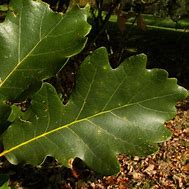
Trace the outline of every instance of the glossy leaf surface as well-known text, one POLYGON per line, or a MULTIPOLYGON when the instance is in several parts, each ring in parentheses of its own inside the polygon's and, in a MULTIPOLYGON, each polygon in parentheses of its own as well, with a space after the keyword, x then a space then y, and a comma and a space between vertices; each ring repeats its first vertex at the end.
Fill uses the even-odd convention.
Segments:
POLYGON ((137 56, 132 57, 122 63, 118 68, 113 70, 109 65, 107 51, 103 48, 95 51, 92 55, 88 56, 82 64, 78 75, 76 87, 68 103, 64 107, 53 87, 49 84, 45 83, 39 91, 32 99, 32 104, 28 111, 25 113, 10 126, 4 136, 4 142, 5 150, 1 155, 5 155, 11 163, 26 162, 36 164, 40 164, 47 155, 53 156, 65 165, 67 165, 70 158, 78 157, 85 161, 91 168, 100 173, 106 175, 110 175, 115 173, 120 169, 115 156, 121 153, 125 153, 129 155, 145 155, 153 153, 157 150, 157 143, 164 141, 171 136, 170 131, 163 126, 164 122, 172 118, 176 114, 175 102, 187 96, 187 91, 176 84, 176 79, 168 79, 166 71, 158 69, 146 70, 146 56, 142 54, 137 56))
POLYGON ((4 103, 2 99, 2 102, 0 99, 0 135, 7 129, 8 125, 9 124, 7 120, 9 116, 9 115, 11 112, 11 107, 4 103))
POLYGON ((10 9, 4 22, 0 24, 0 93, 4 95, 8 99, 15 99, 26 89, 37 80, 43 80, 55 74, 65 63, 68 57, 70 57, 80 52, 86 44, 86 36, 90 30, 90 27, 86 20, 87 20, 86 10, 76 7, 71 10, 65 15, 53 12, 46 3, 30 0, 12 0, 9 9, 10 9))

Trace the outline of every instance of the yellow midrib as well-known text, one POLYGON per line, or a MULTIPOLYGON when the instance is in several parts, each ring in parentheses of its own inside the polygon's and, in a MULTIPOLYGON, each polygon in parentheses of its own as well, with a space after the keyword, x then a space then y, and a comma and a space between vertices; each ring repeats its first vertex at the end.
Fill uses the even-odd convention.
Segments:
POLYGON ((127 106, 134 105, 132 104, 127 104, 116 108, 114 108, 110 110, 105 111, 97 113, 91 116, 78 120, 76 120, 72 122, 65 125, 59 127, 50 131, 44 133, 38 136, 24 142, 7 150, 6 150, 1 153, 0 152, 0 157, 1 157, 11 152, 17 150, 15 149, 19 149, 19 148, 28 144, 39 139, 57 131, 61 130, 70 126, 78 123, 83 121, 87 121, 88 119, 96 117, 103 114, 108 113, 114 110, 126 107, 127 106))
POLYGON ((0 152, 0 157, 1 157, 17 149, 34 141, 51 134, 52 133, 53 133, 60 130, 68 127, 72 125, 76 124, 80 122, 89 120, 90 119, 98 116, 104 114, 111 112, 118 109, 124 108, 130 106, 135 105, 151 100, 159 98, 162 98, 171 96, 175 95, 173 92, 172 94, 162 95, 164 96, 151 97, 153 98, 143 100, 138 102, 134 102, 129 104, 127 104, 114 108, 113 108, 109 110, 100 112, 95 114, 79 120, 76 120, 72 122, 65 125, 59 127, 50 131, 44 133, 38 136, 31 139, 20 144, 9 149, 4 151, 1 154, 0 152))

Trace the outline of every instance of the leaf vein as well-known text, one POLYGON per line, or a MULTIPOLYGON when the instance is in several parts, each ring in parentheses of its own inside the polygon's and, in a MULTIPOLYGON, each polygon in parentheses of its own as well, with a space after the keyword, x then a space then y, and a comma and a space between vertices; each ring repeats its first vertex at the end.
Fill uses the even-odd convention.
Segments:
POLYGON ((125 76, 122 81, 122 82, 119 83, 115 90, 109 98, 107 102, 104 106, 102 110, 103 111, 104 111, 111 101, 114 96, 121 86, 126 79, 126 74, 125 76))
MULTIPOLYGON (((87 147, 85 148, 88 148, 91 153, 98 159, 99 159, 99 155, 98 157, 93 150, 88 146, 90 145, 88 145, 82 140, 81 139, 81 138, 73 129, 69 128, 67 129, 71 130, 72 133, 79 138, 82 143, 87 147)), ((101 159, 100 160, 103 162, 101 159)))
MULTIPOLYGON (((150 108, 143 105, 139 103, 138 104, 139 106, 145 109, 156 112, 165 113, 169 113, 171 112, 159 110, 150 108)), ((172 113, 174 113, 173 111, 172 113)))
POLYGON ((83 101, 83 103, 75 119, 76 121, 78 119, 82 112, 84 108, 87 101, 87 99, 92 88, 93 83, 94 83, 97 71, 97 69, 95 69, 93 76, 91 81, 87 92, 85 97, 83 101))

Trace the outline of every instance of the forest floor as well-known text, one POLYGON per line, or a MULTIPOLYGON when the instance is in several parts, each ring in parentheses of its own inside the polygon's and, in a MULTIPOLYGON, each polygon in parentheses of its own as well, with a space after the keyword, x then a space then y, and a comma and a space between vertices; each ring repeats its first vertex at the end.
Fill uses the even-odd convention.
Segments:
POLYGON ((28 165, 13 171, 16 171, 11 177, 9 184, 17 189, 189 189, 189 177, 188 179, 189 168, 189 98, 177 103, 177 114, 175 118, 164 124, 171 130, 173 134, 171 139, 159 145, 160 148, 158 152, 145 158, 136 157, 129 157, 125 155, 119 155, 118 159, 120 163, 121 170, 117 175, 104 177, 103 178, 97 175, 88 168, 78 159, 73 165, 73 169, 69 169, 61 166, 54 159, 50 158, 40 167, 33 167, 28 165))

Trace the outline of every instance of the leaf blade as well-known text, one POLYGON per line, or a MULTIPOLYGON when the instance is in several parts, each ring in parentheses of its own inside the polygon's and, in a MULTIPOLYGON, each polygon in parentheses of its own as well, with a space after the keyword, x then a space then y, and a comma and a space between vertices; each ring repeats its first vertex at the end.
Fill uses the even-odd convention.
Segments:
POLYGON ((0 71, 1 82, 0 85, 0 92, 9 99, 14 99, 20 95, 33 81, 46 79, 56 73, 66 62, 68 57, 72 56, 80 52, 84 48, 86 41, 86 36, 90 30, 90 26, 87 22, 86 10, 76 7, 64 15, 52 12, 47 4, 29 0, 18 0, 11 2, 11 8, 4 22, 0 24, 0 38, 2 42, 0 45, 1 50, 0 53, 1 58, 0 71))
POLYGON ((118 69, 112 70, 108 63, 108 56, 105 49, 101 48, 84 60, 79 73, 77 86, 73 93, 69 102, 63 107, 54 89, 48 84, 44 84, 40 91, 33 97, 32 105, 24 117, 11 125, 4 136, 4 144, 6 150, 0 156, 5 155, 13 163, 25 161, 34 164, 42 163, 44 157, 48 155, 53 156, 66 165, 70 158, 78 157, 82 159, 91 167, 98 172, 106 175, 113 174, 120 169, 115 157, 119 153, 124 153, 132 155, 145 155, 153 153, 157 150, 157 143, 164 141, 170 137, 170 132, 162 125, 165 121, 172 118, 176 114, 175 103, 176 101, 185 97, 187 93, 185 89, 177 85, 175 79, 168 79, 165 71, 157 69, 149 70, 145 70, 146 58, 144 55, 135 56, 125 61, 118 69), (16 137, 17 133, 22 133, 22 136, 16 137), (132 74, 135 69, 136 73, 132 74))

